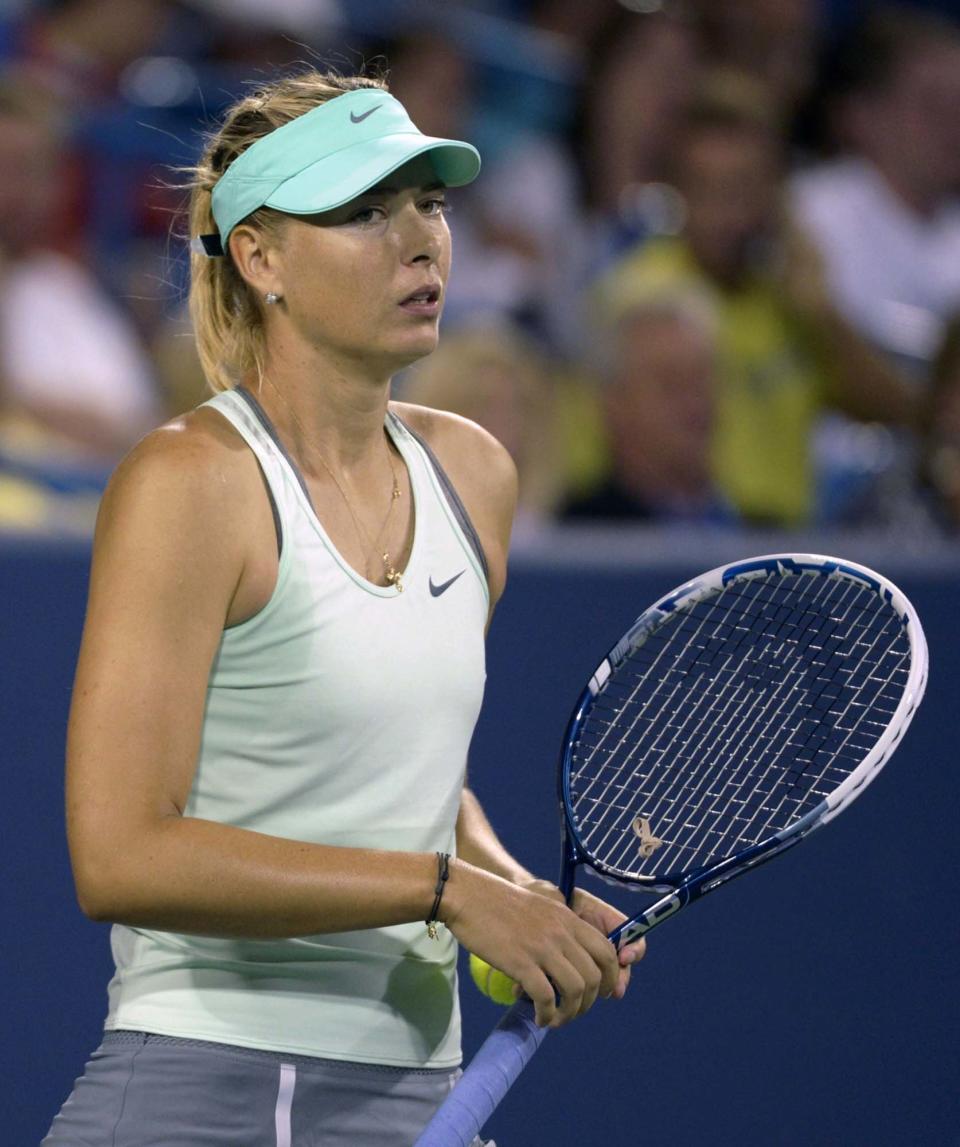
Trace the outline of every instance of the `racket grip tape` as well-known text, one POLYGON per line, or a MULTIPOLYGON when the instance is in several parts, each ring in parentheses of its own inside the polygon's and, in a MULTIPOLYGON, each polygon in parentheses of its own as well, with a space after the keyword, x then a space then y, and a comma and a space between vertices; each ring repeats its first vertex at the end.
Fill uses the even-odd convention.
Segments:
POLYGON ((534 1018, 534 1005, 525 997, 512 1006, 475 1055, 457 1084, 438 1109, 413 1147, 469 1147, 536 1051, 550 1029, 537 1027, 534 1018))

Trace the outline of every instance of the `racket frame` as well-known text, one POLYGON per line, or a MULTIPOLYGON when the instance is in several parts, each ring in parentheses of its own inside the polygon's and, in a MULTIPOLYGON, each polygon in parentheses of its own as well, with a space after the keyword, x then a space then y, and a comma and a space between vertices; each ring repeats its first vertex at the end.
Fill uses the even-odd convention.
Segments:
POLYGON ((643 612, 597 667, 574 708, 565 732, 558 771, 562 856, 559 886, 568 903, 572 897, 577 866, 583 865, 608 882, 662 896, 633 916, 609 936, 618 949, 638 938, 694 900, 790 848, 845 809, 881 770, 902 738, 923 695, 927 681, 928 655, 922 627, 912 604, 894 584, 868 567, 822 555, 810 554, 770 554, 718 567, 681 586, 643 612), (818 576, 842 578, 869 588, 892 607, 903 625, 911 650, 910 670, 904 692, 886 729, 860 764, 814 808, 787 827, 754 844, 712 864, 684 873, 629 876, 593 857, 580 841, 572 811, 573 799, 570 786, 573 757, 583 727, 599 695, 618 667, 668 618, 741 579, 771 576, 818 576))
MULTIPOLYGON (((558 773, 563 847, 560 887, 569 901, 577 866, 585 865, 610 882, 664 895, 609 936, 619 948, 636 939, 692 901, 789 848, 842 811, 877 774, 900 741, 923 695, 927 677, 927 648, 918 617, 906 597, 891 583, 868 568, 834 558, 807 554, 773 554, 723 566, 685 584, 643 613, 598 667, 579 700, 567 727, 558 773), (828 797, 786 829, 707 868, 700 868, 673 884, 659 875, 635 881, 598 863, 580 844, 569 808, 570 760, 577 733, 607 678, 632 649, 668 615, 737 578, 780 571, 847 577, 872 589, 892 605, 904 624, 911 645, 911 665, 903 697, 887 729, 864 760, 828 797)), ((523 997, 507 1011, 417 1141, 415 1147, 469 1147, 550 1030, 536 1027, 533 1004, 523 997)))

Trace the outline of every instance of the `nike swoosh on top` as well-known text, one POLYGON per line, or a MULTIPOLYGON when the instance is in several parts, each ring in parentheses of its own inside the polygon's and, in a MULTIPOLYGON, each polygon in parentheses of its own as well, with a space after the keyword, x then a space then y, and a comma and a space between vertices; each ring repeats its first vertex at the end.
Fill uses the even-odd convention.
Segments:
POLYGON ((350 114, 350 120, 354 123, 360 123, 371 115, 383 105, 376 105, 360 115, 357 115, 351 111, 350 114))
POLYGON ((438 585, 435 585, 431 576, 429 579, 429 587, 431 595, 435 597, 439 596, 445 592, 465 571, 465 569, 460 571, 450 579, 438 585))

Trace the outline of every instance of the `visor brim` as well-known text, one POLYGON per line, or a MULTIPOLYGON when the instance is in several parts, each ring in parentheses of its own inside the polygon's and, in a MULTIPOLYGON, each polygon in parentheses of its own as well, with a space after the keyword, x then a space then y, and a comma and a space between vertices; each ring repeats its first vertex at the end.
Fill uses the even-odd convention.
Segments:
POLYGON ((320 159, 285 182, 270 195, 265 205, 288 214, 314 214, 337 208, 369 190, 410 160, 426 153, 430 154, 438 180, 451 188, 473 182, 480 170, 480 154, 470 145, 460 141, 426 137, 418 133, 392 135, 353 145, 320 159))

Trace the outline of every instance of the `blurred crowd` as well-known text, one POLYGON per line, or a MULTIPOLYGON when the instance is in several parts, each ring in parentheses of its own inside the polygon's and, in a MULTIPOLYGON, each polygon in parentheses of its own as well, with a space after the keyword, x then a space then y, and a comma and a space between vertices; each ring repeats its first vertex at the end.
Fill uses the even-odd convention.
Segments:
POLYGON ((520 539, 533 541, 561 522, 665 523, 715 529, 835 527, 887 530, 903 540, 948 537, 960 529, 960 24, 950 4, 808 0, 486 0, 0 0, 0 529, 88 532, 109 469, 139 435, 207 397, 187 320, 183 177, 217 113, 257 80, 301 63, 382 73, 423 132, 476 141, 485 159, 479 180, 451 197, 454 262, 439 351, 396 381, 396 396, 452 410, 483 423, 511 449, 521 475, 520 539))

